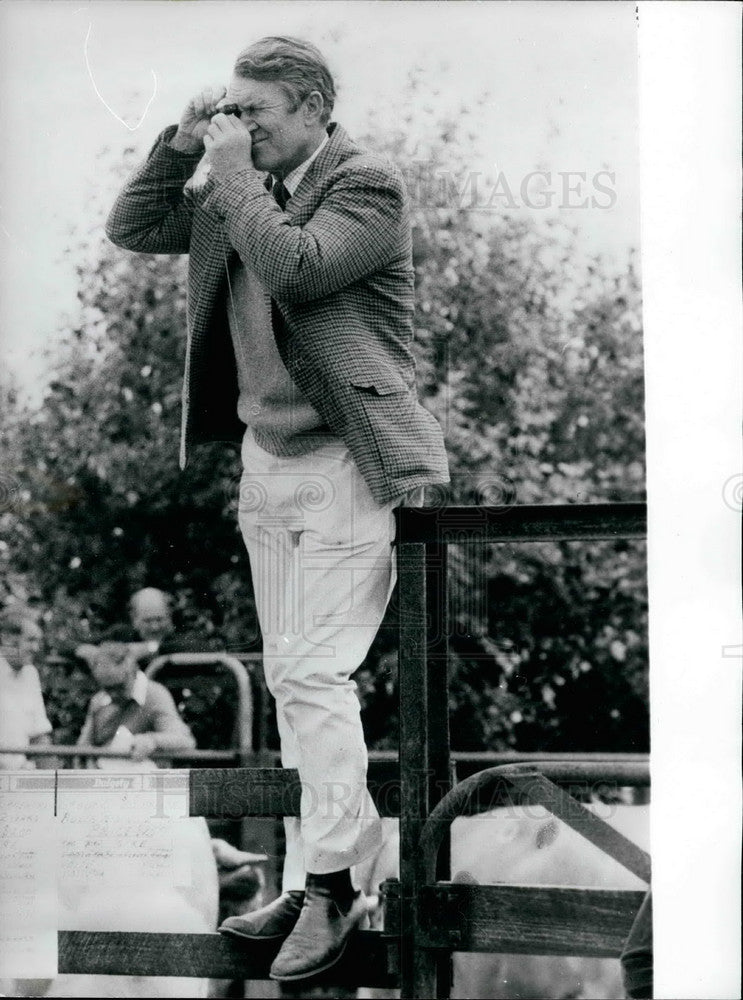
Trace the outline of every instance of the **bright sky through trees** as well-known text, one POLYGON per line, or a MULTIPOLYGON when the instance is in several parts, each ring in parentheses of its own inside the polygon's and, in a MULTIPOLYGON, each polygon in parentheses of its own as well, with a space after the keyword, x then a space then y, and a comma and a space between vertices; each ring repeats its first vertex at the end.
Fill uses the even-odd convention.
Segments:
POLYGON ((114 184, 105 173, 127 144, 145 152, 163 126, 176 120, 186 100, 206 83, 225 81, 238 49, 264 34, 293 33, 314 40, 328 56, 340 87, 336 116, 352 134, 393 127, 411 103, 405 88, 408 75, 418 70, 420 83, 411 106, 425 132, 427 107, 470 116, 477 138, 472 147, 472 172, 501 178, 493 206, 543 217, 549 209, 525 206, 520 189, 530 171, 545 170, 549 177, 530 180, 528 190, 535 206, 549 200, 579 228, 586 253, 603 252, 623 262, 628 247, 638 244, 636 27, 633 4, 477 3, 126 3, 10 2, 0 5, 0 54, 3 98, 0 123, 5 140, 0 215, 0 348, 17 377, 29 385, 42 369, 36 353, 52 336, 62 314, 75 308, 74 262, 63 256, 73 230, 86 232, 96 219, 88 203, 92 188, 114 184), (595 175, 610 194, 602 193, 592 182, 595 175))

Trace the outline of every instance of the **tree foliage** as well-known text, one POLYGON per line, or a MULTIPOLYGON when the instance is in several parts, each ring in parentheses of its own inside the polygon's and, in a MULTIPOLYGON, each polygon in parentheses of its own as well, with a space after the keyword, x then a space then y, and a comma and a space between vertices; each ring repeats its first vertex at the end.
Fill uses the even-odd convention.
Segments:
MULTIPOLYGON (((232 651, 260 648, 247 560, 235 521, 240 457, 225 445, 198 448, 184 473, 177 467, 181 379, 185 337, 185 272, 183 259, 127 254, 95 235, 77 274, 80 310, 77 322, 63 331, 56 372, 41 407, 23 409, 8 390, 0 459, 5 489, 4 546, 0 553, 14 579, 25 579, 45 612, 50 648, 74 642, 123 617, 127 596, 141 585, 159 586, 175 594, 182 624, 204 631, 219 628, 232 651)), ((430 491, 428 503, 559 503, 634 500, 643 498, 643 381, 639 280, 631 257, 621 273, 611 273, 599 260, 581 264, 573 236, 558 220, 540 226, 512 212, 474 209, 465 195, 473 187, 451 126, 444 124, 424 149, 414 146, 404 129, 386 138, 386 150, 406 172, 413 204, 417 296, 416 343, 421 398, 444 427, 452 471, 451 487, 430 491)), ((452 743, 459 748, 645 750, 648 738, 645 563, 639 543, 559 543, 452 548, 452 743)), ((375 746, 394 745, 395 632, 383 627, 360 677, 368 736, 375 746)), ((59 737, 72 738, 79 721, 72 691, 46 672, 59 737)))

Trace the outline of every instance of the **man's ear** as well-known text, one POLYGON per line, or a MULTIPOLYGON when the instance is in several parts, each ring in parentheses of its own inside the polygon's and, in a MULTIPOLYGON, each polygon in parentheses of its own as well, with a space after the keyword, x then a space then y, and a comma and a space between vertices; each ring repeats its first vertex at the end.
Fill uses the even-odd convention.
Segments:
POLYGON ((312 91, 304 101, 304 112, 305 124, 309 127, 320 123, 324 107, 324 101, 322 95, 317 91, 312 91))

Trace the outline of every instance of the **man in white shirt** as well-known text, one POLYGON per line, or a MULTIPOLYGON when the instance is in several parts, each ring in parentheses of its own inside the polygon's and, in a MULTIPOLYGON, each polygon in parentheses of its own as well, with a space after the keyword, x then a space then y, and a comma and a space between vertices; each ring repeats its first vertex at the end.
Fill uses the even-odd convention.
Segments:
MULTIPOLYGON (((40 647, 42 633, 29 610, 11 605, 0 612, 0 743, 7 746, 50 745, 52 728, 46 714, 38 672, 32 661, 40 647)), ((21 753, 0 755, 0 769, 6 770, 54 766, 54 762, 47 758, 36 758, 36 764, 21 753)))

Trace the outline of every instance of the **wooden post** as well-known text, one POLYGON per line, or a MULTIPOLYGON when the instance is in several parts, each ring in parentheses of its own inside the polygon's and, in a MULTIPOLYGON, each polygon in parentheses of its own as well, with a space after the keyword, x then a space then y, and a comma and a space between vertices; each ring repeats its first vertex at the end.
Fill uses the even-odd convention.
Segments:
MULTIPOLYGON (((426 806, 426 817, 452 786, 452 773, 449 722, 448 636, 449 630, 447 571, 448 567, 448 545, 440 543, 426 546, 426 594, 427 616, 426 671, 427 682, 426 715, 426 736, 429 749, 430 778, 426 806)), ((444 1000, 449 997, 451 982, 451 952, 447 950, 434 952, 435 996, 444 1000)), ((448 830, 439 850, 436 878, 442 880, 450 879, 450 838, 448 830)), ((422 923, 420 911, 421 897, 420 892, 416 896, 416 950, 420 950, 420 940, 417 933, 422 923)), ((415 986, 417 996, 425 996, 423 981, 415 986)))
POLYGON ((420 848, 420 836, 428 811, 429 784, 431 775, 427 726, 426 618, 427 600, 425 545, 421 544, 408 545, 401 541, 398 547, 398 568, 400 603, 399 647, 400 754, 401 813, 400 818, 400 958, 401 998, 409 1000, 419 995, 433 997, 435 993, 435 964, 430 954, 415 948, 416 900, 425 875, 420 848), (422 986, 426 989, 423 995, 417 992, 422 986))
MULTIPOLYGON (((427 876, 420 846, 420 838, 424 822, 433 807, 451 786, 448 715, 446 549, 444 545, 434 545, 427 551, 424 544, 406 544, 403 537, 398 546, 398 562, 400 605, 400 659, 399 663, 401 816, 400 830, 401 931, 400 954, 401 994, 402 998, 429 998, 449 995, 449 954, 422 949, 416 945, 419 934, 418 898, 427 876)), ((448 874, 448 855, 445 849, 441 854, 444 874, 448 874)))

